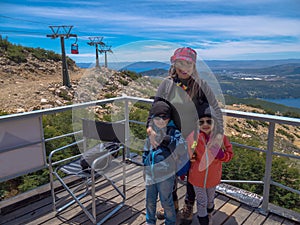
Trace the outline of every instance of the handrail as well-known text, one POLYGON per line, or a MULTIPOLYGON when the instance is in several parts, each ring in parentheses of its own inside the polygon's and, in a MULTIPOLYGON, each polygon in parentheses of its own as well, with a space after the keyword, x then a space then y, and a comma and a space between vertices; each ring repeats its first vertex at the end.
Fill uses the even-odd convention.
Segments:
MULTIPOLYGON (((252 146, 249 146, 238 143, 231 143, 234 145, 252 150, 266 153, 266 162, 265 173, 263 181, 232 180, 222 180, 223 182, 234 183, 259 183, 264 185, 263 198, 261 209, 262 213, 267 213, 269 210, 269 198, 270 186, 274 185, 300 195, 300 191, 271 180, 272 162, 272 156, 276 155, 288 157, 295 159, 300 160, 300 156, 285 153, 273 152, 275 131, 275 124, 285 124, 295 126, 300 126, 300 119, 256 113, 238 111, 234 110, 222 109, 223 114, 227 117, 231 117, 255 120, 269 122, 268 133, 267 149, 263 149, 252 146)), ((30 117, 41 116, 82 108, 116 102, 124 102, 125 116, 125 138, 126 156, 130 157, 130 151, 128 147, 129 139, 129 123, 145 124, 144 122, 129 120, 129 102, 142 102, 150 104, 154 101, 153 100, 128 96, 122 96, 103 100, 99 100, 91 102, 81 103, 60 107, 23 113, 0 116, 0 123, 3 121, 7 122, 8 121, 18 120, 30 117)), ((54 140, 79 133, 82 131, 74 131, 74 133, 66 134, 46 139, 45 142, 54 140)), ((74 143, 58 148, 57 151, 74 145, 74 143)), ((10 150, 14 150, 9 148, 8 148, 10 150)))

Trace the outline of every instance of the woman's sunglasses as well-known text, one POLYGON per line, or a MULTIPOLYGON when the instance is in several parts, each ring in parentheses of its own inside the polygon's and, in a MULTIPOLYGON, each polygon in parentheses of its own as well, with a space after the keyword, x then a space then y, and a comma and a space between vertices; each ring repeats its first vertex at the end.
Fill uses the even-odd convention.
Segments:
POLYGON ((206 122, 208 125, 212 125, 213 124, 213 120, 212 119, 208 119, 206 120, 199 120, 199 125, 201 126, 205 124, 206 122))
POLYGON ((155 120, 160 120, 161 119, 166 120, 170 118, 168 115, 158 115, 153 118, 155 120))
POLYGON ((176 60, 175 63, 175 67, 182 68, 189 68, 193 67, 194 64, 191 62, 180 60, 176 60))

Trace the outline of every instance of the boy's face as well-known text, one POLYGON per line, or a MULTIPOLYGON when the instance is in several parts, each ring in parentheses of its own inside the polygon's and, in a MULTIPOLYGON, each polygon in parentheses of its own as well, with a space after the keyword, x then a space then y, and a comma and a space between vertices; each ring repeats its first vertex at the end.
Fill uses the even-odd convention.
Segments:
POLYGON ((161 129, 162 128, 166 127, 170 119, 169 116, 162 114, 155 116, 153 119, 154 124, 159 128, 161 129))
POLYGON ((214 120, 212 118, 208 117, 204 117, 200 119, 199 120, 199 125, 200 131, 205 132, 203 133, 209 134, 211 133, 214 127, 214 120))

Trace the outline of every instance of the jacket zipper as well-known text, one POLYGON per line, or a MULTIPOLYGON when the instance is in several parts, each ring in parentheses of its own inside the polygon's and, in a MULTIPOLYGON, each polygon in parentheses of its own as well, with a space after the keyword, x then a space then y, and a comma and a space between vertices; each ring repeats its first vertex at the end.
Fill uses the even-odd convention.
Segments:
POLYGON ((151 170, 151 174, 154 179, 154 152, 151 148, 151 165, 150 163, 151 170))
POLYGON ((204 182, 204 188, 206 188, 207 184, 208 170, 208 161, 209 161, 208 157, 208 153, 207 144, 203 137, 202 138, 202 139, 205 145, 205 155, 206 163, 205 161, 206 165, 205 173, 204 182))

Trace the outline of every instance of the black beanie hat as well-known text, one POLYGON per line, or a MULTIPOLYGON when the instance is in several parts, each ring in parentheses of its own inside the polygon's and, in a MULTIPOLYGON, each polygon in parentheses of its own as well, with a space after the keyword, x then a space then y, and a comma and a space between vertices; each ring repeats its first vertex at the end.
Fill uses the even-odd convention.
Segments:
POLYGON ((197 111, 198 111, 198 119, 200 119, 204 117, 209 117, 215 119, 216 117, 214 110, 210 107, 208 103, 203 103, 197 111))
POLYGON ((162 101, 156 101, 158 102, 154 102, 151 109, 151 115, 152 113, 153 117, 158 116, 162 114, 168 117, 169 119, 171 116, 171 107, 166 102, 162 101))

